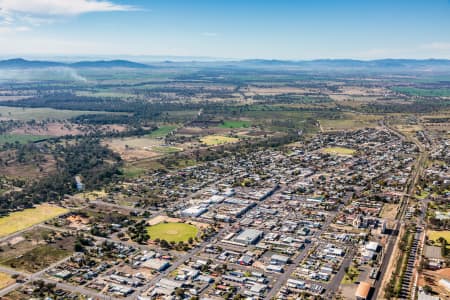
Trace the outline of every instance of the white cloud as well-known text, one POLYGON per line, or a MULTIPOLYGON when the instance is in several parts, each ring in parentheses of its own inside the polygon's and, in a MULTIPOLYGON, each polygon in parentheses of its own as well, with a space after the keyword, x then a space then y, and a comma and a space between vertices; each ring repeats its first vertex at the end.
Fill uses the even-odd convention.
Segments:
POLYGON ((31 29, 30 27, 24 26, 16 26, 18 27, 10 26, 0 26, 0 34, 11 34, 15 33, 22 32, 30 31, 31 29))
POLYGON ((0 0, 0 34, 5 35, 9 35, 30 30, 35 27, 51 24, 57 21, 61 21, 61 17, 74 16, 86 13, 99 12, 126 11, 137 10, 134 6, 116 4, 108 0, 20 0, 0 0))
POLYGON ((93 12, 100 12, 123 11, 136 10, 136 7, 124 5, 115 4, 109 1, 100 0, 0 0, 0 7, 2 12, 11 12, 36 15, 76 15, 93 12))

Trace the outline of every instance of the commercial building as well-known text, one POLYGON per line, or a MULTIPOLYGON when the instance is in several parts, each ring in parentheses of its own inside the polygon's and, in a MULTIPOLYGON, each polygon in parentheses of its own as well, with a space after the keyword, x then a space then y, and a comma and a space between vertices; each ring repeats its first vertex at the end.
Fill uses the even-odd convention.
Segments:
POLYGON ((251 229, 246 229, 237 236, 234 240, 235 242, 248 245, 256 244, 263 236, 263 232, 259 230, 251 229))

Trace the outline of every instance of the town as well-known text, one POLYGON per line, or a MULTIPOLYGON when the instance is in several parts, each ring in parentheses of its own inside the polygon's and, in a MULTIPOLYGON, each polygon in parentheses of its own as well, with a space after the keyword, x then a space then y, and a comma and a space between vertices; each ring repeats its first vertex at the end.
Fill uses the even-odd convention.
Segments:
MULTIPOLYGON (((319 134, 298 141, 279 148, 237 153, 230 152, 212 161, 167 172, 146 173, 95 192, 85 192, 80 178, 76 179, 79 193, 65 197, 62 205, 68 209, 51 219, 2 239, 2 257, 11 257, 1 271, 15 279, 15 283, 0 291, 6 299, 39 296, 49 289, 57 297, 67 298, 84 296, 97 299, 249 299, 301 299, 306 298, 357 299, 377 299, 394 292, 389 275, 399 269, 395 260, 402 246, 408 256, 399 291, 403 297, 414 297, 419 272, 426 269, 439 270, 445 263, 440 247, 424 242, 427 208, 435 210, 437 228, 450 217, 438 209, 449 195, 442 186, 443 198, 429 201, 429 182, 449 184, 448 173, 442 164, 424 168, 421 161, 423 143, 417 139, 408 139, 389 125, 381 123, 379 127, 319 134), (45 253, 40 258, 26 251, 34 243, 41 244, 45 253), (143 201, 143 195, 152 195, 151 201, 143 201), (417 184, 423 187, 419 194, 416 188, 417 184), (427 201, 416 201, 423 196, 427 201)), ((426 142, 441 142, 432 154, 439 161, 449 161, 448 141, 428 136, 426 142)), ((424 290, 419 290, 418 298, 427 297, 424 290)))

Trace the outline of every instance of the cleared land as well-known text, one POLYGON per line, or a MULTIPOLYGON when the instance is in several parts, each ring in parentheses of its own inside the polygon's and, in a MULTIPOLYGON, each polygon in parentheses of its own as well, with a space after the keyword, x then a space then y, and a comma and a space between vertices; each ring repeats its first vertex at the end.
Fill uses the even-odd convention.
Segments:
POLYGON ((194 225, 183 223, 161 223, 147 227, 147 231, 150 236, 152 240, 158 239, 163 240, 170 242, 187 242, 191 238, 195 238, 198 233, 198 228, 194 225))
POLYGON ((368 127, 373 128, 378 126, 378 122, 382 117, 375 115, 344 113, 341 118, 333 119, 319 119, 320 125, 322 130, 326 132, 332 131, 349 130, 354 130, 368 127))
POLYGON ((161 155, 157 151, 153 150, 153 147, 162 147, 164 141, 157 139, 153 139, 146 137, 131 137, 127 138, 121 138, 105 139, 103 144, 107 145, 110 149, 120 154, 121 158, 125 160, 134 160, 154 157, 161 155))
POLYGON ((224 136, 214 135, 210 135, 208 136, 203 137, 199 140, 203 143, 209 146, 219 145, 223 144, 232 143, 238 142, 240 140, 237 138, 224 136))
POLYGON ((330 147, 322 149, 322 152, 325 153, 339 155, 353 155, 356 151, 353 149, 346 148, 342 147, 330 147))
POLYGON ((386 203, 385 205, 384 203, 382 210, 380 214, 381 218, 387 219, 394 220, 397 214, 398 210, 398 204, 392 204, 386 203))
POLYGON ((5 217, 0 218, 0 237, 6 236, 8 235, 27 228, 53 218, 60 215, 68 212, 67 209, 52 205, 47 204, 43 204, 34 208, 12 213, 5 217))

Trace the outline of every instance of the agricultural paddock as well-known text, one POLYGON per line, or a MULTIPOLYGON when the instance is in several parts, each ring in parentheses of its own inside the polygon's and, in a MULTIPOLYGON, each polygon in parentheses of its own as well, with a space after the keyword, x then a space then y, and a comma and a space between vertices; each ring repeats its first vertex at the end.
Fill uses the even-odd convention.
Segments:
POLYGON ((72 118, 80 115, 89 114, 97 114, 103 112, 84 111, 66 110, 62 110, 47 108, 24 108, 12 107, 0 106, 0 120, 10 120, 29 121, 33 120, 37 121, 50 120, 63 120, 72 118))
POLYGON ((156 130, 152 132, 147 136, 150 138, 163 138, 173 131, 177 129, 177 126, 173 125, 162 125, 156 130))
POLYGON ((250 121, 238 120, 226 120, 228 121, 224 121, 223 124, 222 124, 217 127, 222 128, 234 129, 237 128, 247 128, 251 126, 251 122, 250 121))

